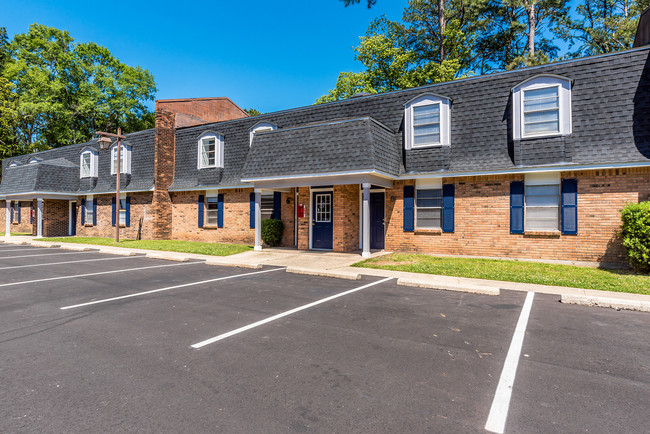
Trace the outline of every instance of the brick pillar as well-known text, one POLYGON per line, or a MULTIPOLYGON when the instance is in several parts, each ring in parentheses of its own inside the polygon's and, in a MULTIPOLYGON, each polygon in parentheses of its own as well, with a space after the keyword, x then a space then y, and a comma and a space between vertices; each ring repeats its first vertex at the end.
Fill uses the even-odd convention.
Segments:
MULTIPOLYGON (((172 204, 168 189, 173 181, 175 162, 175 117, 174 113, 161 109, 157 108, 155 112, 155 139, 154 172, 154 189, 152 202, 153 220, 153 234, 149 235, 154 239, 170 239, 172 235, 172 204)), ((148 238, 145 233, 144 237, 148 238)))
POLYGON ((351 252, 359 249, 360 214, 359 209, 360 202, 359 197, 360 188, 358 184, 352 184, 350 185, 335 185, 333 199, 333 250, 336 252, 351 252))
POLYGON ((309 233, 311 222, 309 205, 310 203, 310 187, 300 187, 298 190, 298 204, 303 204, 305 208, 305 214, 303 218, 298 218, 298 249, 303 250, 309 250, 309 233))

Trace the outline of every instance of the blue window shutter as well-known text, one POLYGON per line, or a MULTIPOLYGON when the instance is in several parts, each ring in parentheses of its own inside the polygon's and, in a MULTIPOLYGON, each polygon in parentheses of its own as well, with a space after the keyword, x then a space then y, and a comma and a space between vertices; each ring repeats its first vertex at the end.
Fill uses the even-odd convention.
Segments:
POLYGON ((131 200, 130 196, 127 196, 126 198, 125 219, 125 223, 126 227, 130 227, 130 204, 131 200))
POLYGON ((199 195, 198 200, 198 227, 201 228, 204 226, 204 195, 199 195))
POLYGON ((16 203, 17 211, 17 215, 18 217, 17 222, 20 223, 21 223, 21 210, 20 203, 18 200, 16 203))
POLYGON ((34 208, 33 203, 30 203, 30 224, 33 224, 33 214, 34 208))
POLYGON ((255 228, 255 193, 250 193, 249 199, 250 205, 250 228, 253 229, 255 228))
POLYGON ((274 202, 273 215, 273 219, 281 220, 281 192, 274 192, 274 202))
POLYGON ((82 226, 85 225, 86 209, 86 201, 85 199, 81 199, 81 224, 82 226))
POLYGON ((510 232, 514 234, 524 234, 524 190, 525 192, 524 182, 520 181, 513 181, 510 185, 510 232))
POLYGON ((454 212, 455 202, 455 184, 443 184, 442 195, 443 195, 442 202, 442 231, 444 232, 453 233, 455 224, 454 218, 455 218, 454 212))
POLYGON ((93 225, 96 226, 97 224, 97 198, 93 198, 93 204, 92 202, 93 210, 93 225))
POLYGON ((222 228, 223 227, 224 207, 224 195, 222 194, 218 194, 217 220, 217 224, 218 228, 222 228))
POLYGON ((413 185, 404 186, 403 211, 403 231, 408 232, 413 232, 415 223, 415 189, 413 185))
POLYGON ((116 224, 116 199, 114 196, 112 199, 112 214, 111 221, 112 226, 115 226, 116 224))
POLYGON ((577 235, 578 231, 577 222, 577 179, 563 179, 561 184, 562 194, 561 206, 562 208, 562 233, 565 234, 577 235))

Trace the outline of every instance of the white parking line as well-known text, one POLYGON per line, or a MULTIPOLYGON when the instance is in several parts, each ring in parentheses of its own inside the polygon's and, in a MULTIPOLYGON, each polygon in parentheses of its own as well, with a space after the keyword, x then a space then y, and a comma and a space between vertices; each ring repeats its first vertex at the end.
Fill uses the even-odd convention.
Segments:
POLYGON ((273 316, 237 329, 200 342, 190 346, 193 348, 198 349, 202 347, 243 332, 259 326, 273 321, 292 314, 312 307, 332 300, 385 282, 394 278, 390 277, 349 290, 299 307, 293 309, 273 316))
POLYGON ((203 262, 184 262, 186 263, 167 264, 132 268, 113 270, 100 272, 90 273, 68 276, 64 276, 24 281, 0 284, 0 287, 12 286, 26 284, 43 282, 48 281, 70 279, 75 278, 92 276, 116 273, 122 273, 130 271, 135 271, 147 269, 160 268, 178 266, 199 264, 203 264, 203 262))
POLYGON ((4 267, 0 267, 0 270, 15 269, 21 268, 38 267, 67 264, 84 262, 105 261, 110 260, 131 259, 127 257, 111 257, 109 258, 102 258, 81 260, 69 261, 64 261, 52 263, 44 263, 24 265, 12 266, 4 267))
POLYGON ((211 279, 201 281, 178 285, 152 290, 120 296, 74 305, 59 308, 62 310, 70 309, 118 300, 140 296, 160 292, 186 287, 193 286, 225 280, 235 278, 276 271, 285 270, 283 268, 274 269, 261 271, 234 275, 211 279))
POLYGON ((501 375, 490 410, 490 412, 485 427, 486 431, 502 434, 504 431, 514 382, 529 317, 533 302, 534 292, 528 292, 507 354, 501 375))
MULTIPOLYGON (((52 253, 40 254, 32 255, 10 256, 5 256, 7 257, 0 256, 0 261, 4 260, 5 259, 16 259, 20 258, 37 257, 47 256, 62 255, 75 254, 79 254, 90 253, 88 252, 62 252, 58 253, 52 253)), ((89 252, 92 253, 94 252, 89 252)))
POLYGON ((52 250, 52 248, 46 247, 42 248, 38 248, 30 247, 31 248, 8 249, 9 250, 4 249, 0 250, 0 252, 7 252, 22 251, 29 250, 27 251, 42 250, 52 250))

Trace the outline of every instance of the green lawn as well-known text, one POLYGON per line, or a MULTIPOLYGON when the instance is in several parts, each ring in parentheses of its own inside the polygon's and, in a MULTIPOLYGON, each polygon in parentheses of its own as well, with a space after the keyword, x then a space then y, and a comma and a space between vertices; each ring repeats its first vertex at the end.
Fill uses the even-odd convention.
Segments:
POLYGON ((89 237, 66 237, 64 238, 50 238, 42 239, 42 241, 53 242, 60 242, 84 244, 92 244, 106 246, 168 251, 219 256, 226 256, 251 250, 253 246, 234 244, 209 243, 173 240, 120 240, 119 245, 111 238, 89 237))
MULTIPOLYGON (((30 236, 33 234, 31 233, 17 233, 11 232, 10 235, 13 236, 30 236)), ((0 232, 0 236, 5 236, 5 232, 0 232)))
POLYGON ((633 293, 650 294, 650 276, 634 274, 630 272, 618 270, 609 270, 563 265, 529 262, 501 260, 439 257, 420 254, 411 254, 395 253, 389 255, 373 258, 356 263, 352 266, 360 267, 472 278, 528 283, 633 293))

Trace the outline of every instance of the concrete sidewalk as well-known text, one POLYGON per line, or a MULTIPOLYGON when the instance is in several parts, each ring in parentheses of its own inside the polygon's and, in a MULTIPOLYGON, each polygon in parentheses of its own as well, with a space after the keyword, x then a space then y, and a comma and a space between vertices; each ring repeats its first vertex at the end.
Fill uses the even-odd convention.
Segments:
MULTIPOLYGON (((363 259, 359 253, 343 253, 308 251, 301 251, 289 248, 272 248, 259 251, 250 251, 228 256, 218 256, 151 250, 71 243, 49 243, 45 240, 27 236, 14 236, 12 237, 0 237, 0 242, 11 244, 26 244, 42 247, 59 247, 74 250, 97 250, 101 253, 123 255, 143 254, 148 257, 176 261, 203 260, 209 265, 232 266, 250 268, 260 268, 265 265, 287 267, 287 272, 357 280, 362 275, 396 278, 399 285, 494 295, 499 295, 500 290, 510 290, 560 295, 562 303, 566 303, 650 312, 650 295, 634 294, 566 287, 446 276, 355 267, 350 266, 363 259)), ((383 256, 387 252, 375 252, 372 257, 383 256)))

